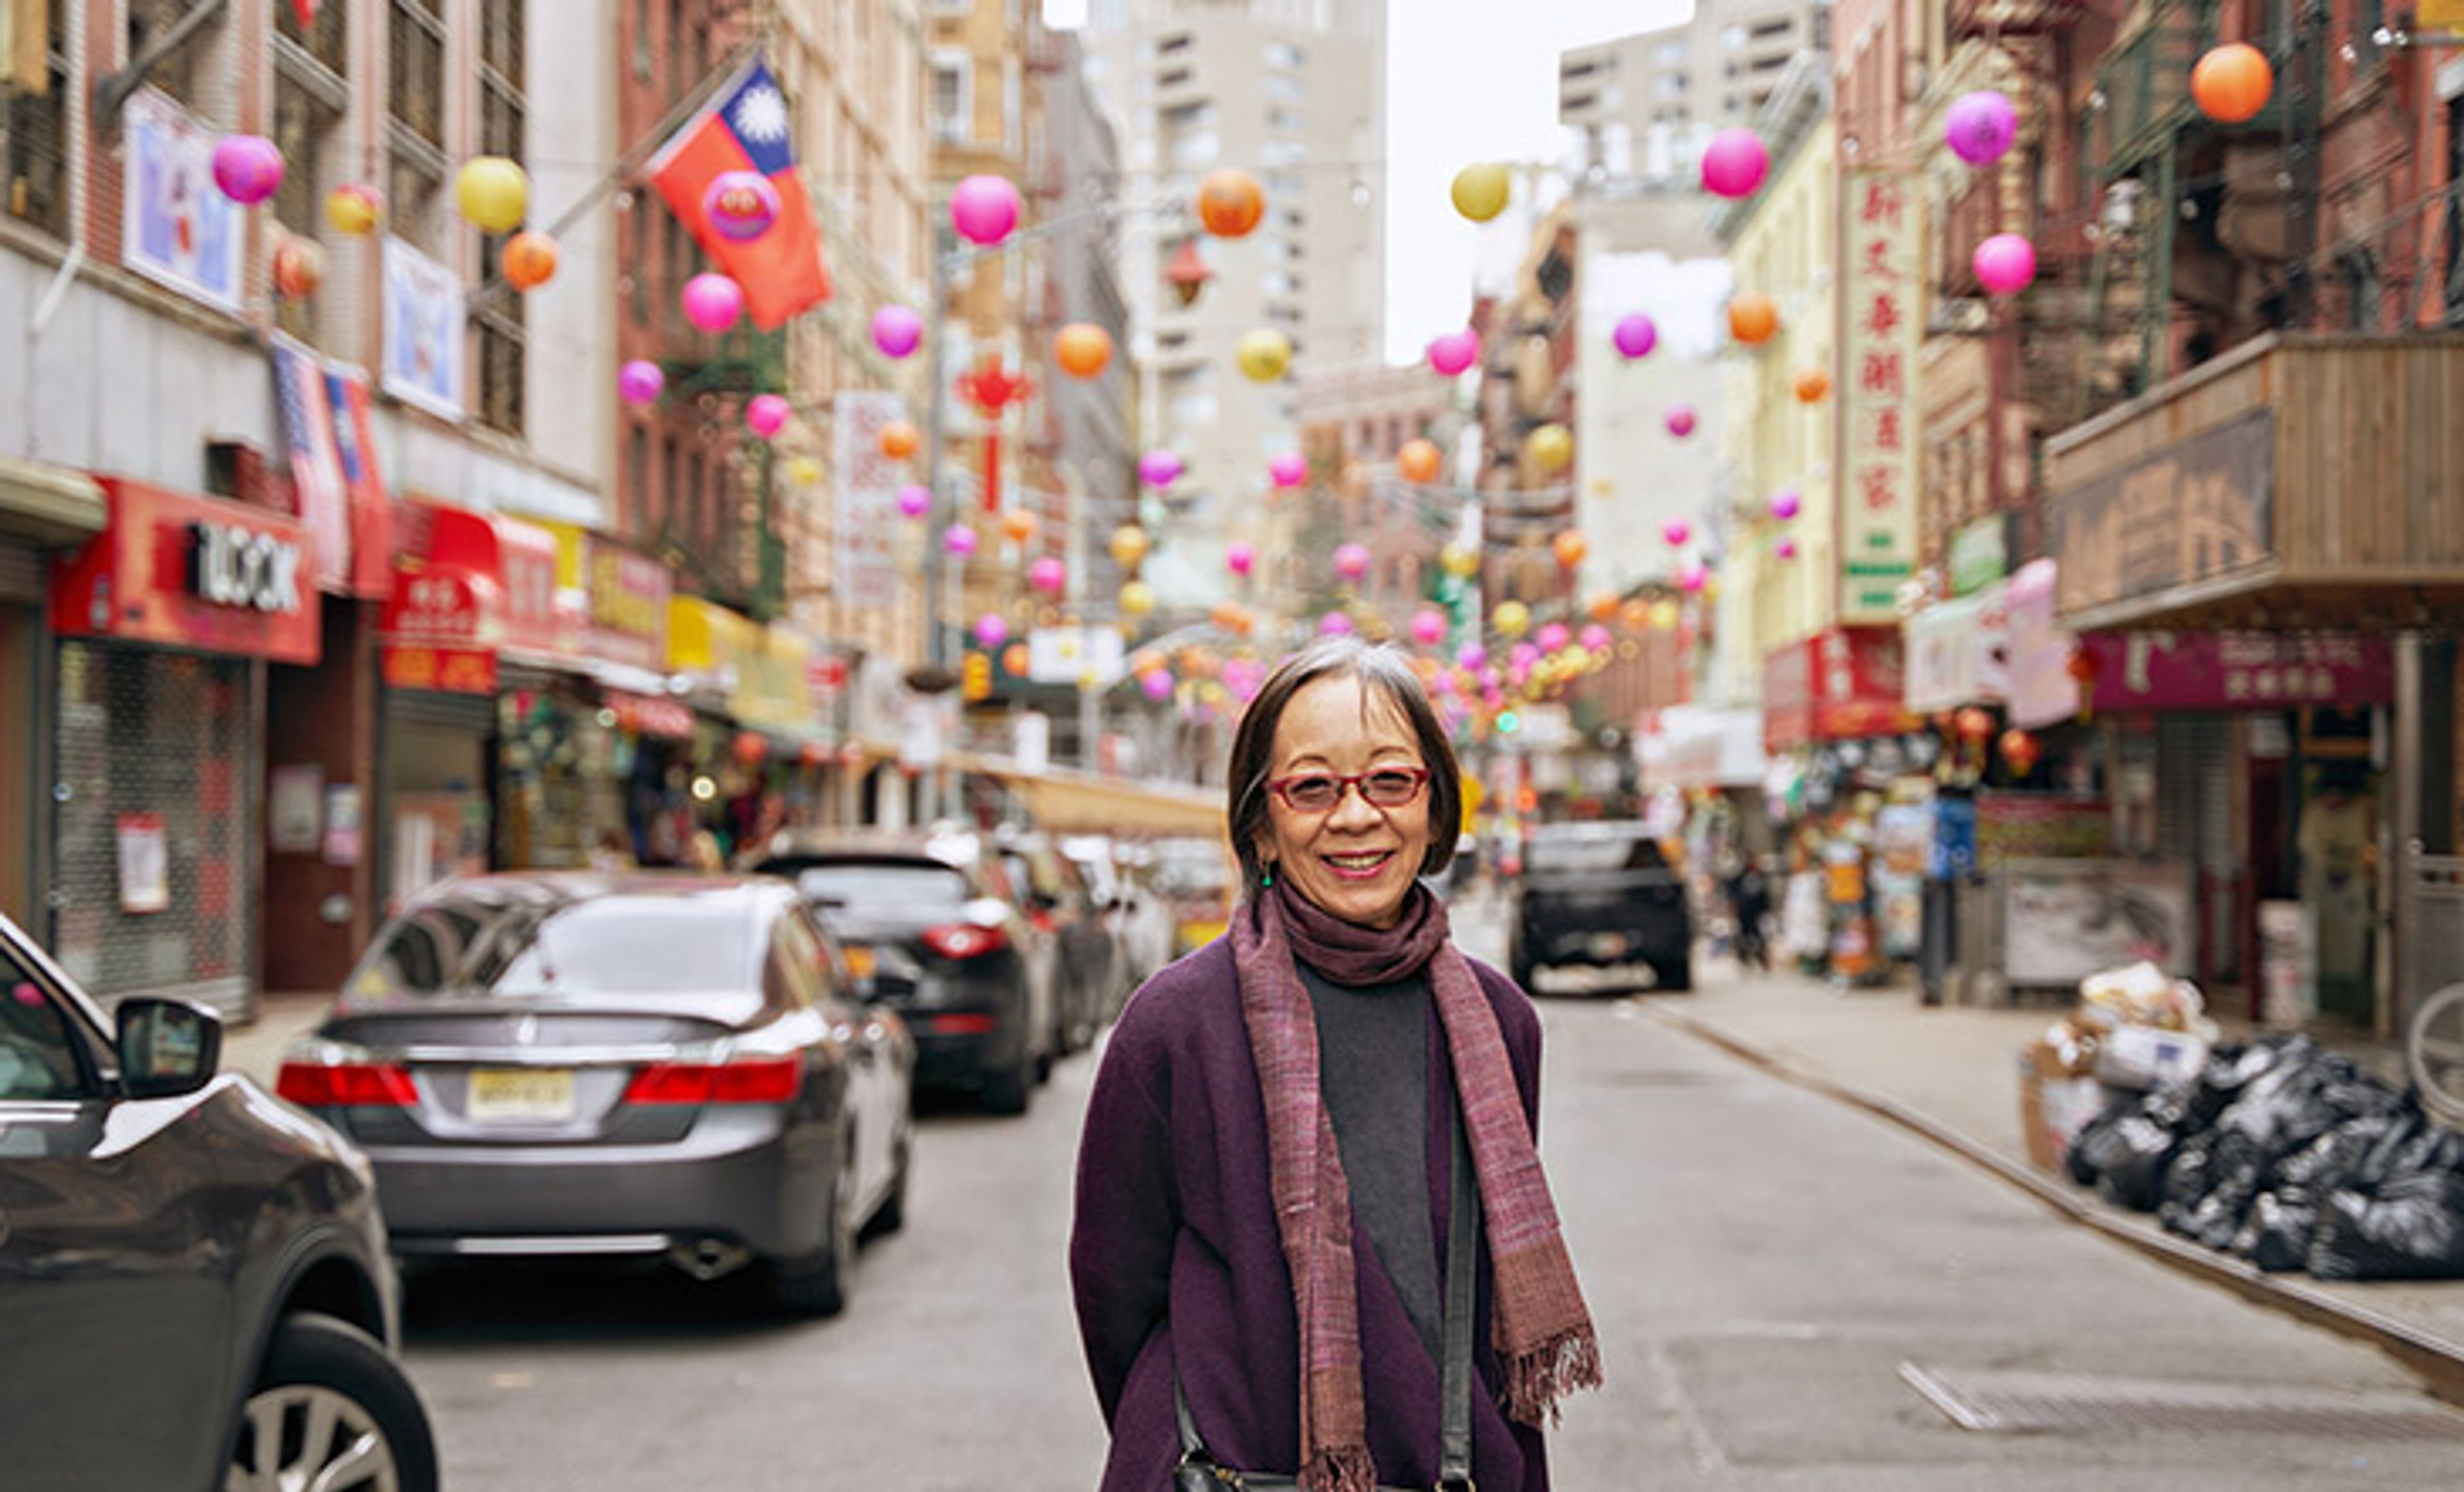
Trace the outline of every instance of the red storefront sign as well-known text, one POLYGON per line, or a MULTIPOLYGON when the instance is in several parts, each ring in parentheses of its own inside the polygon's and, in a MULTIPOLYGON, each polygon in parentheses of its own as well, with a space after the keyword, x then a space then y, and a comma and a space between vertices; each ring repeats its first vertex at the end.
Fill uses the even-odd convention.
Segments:
POLYGON ((688 740, 693 737, 694 718, 691 707, 678 701, 655 698, 609 690, 605 695, 606 706, 615 716, 619 728, 645 735, 688 740))
POLYGON ((2089 633, 2076 640, 2090 659, 2083 690, 2091 710, 2271 710, 2304 705, 2353 707, 2393 703, 2395 689, 2393 647, 2387 634, 2279 634, 2260 632, 2167 632, 2089 633))
POLYGON ((319 604, 309 576, 307 532, 297 520, 265 509, 167 490, 126 479, 99 476, 109 506, 109 528, 55 561, 51 607, 53 630, 63 636, 100 637, 314 665, 322 654, 319 604))
POLYGON ((1765 750, 1774 753, 1809 742, 1892 735, 1922 728, 1922 718, 1904 709, 1903 639, 1898 627, 1859 626, 1831 629, 1765 656, 1763 683, 1765 750))
POLYGON ((462 693, 493 694, 497 687, 497 658, 506 647, 545 654, 561 651, 557 602, 557 555, 553 537, 528 523, 438 504, 411 501, 399 506, 394 528, 403 545, 380 625, 383 676, 390 687, 462 693))

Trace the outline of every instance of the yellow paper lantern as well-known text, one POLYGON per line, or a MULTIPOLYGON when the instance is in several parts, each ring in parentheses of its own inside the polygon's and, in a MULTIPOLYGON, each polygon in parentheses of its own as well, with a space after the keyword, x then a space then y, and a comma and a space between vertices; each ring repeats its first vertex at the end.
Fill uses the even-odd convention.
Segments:
POLYGON ((799 456, 791 459, 787 465, 787 471, 790 480, 800 486, 810 486, 820 483, 824 474, 823 467, 817 459, 809 456, 799 456))
POLYGON ((1118 527, 1110 538, 1109 550, 1116 563, 1126 568, 1135 567, 1150 550, 1151 542, 1146 533, 1133 523, 1118 527))
POLYGON ((1285 334, 1271 328, 1258 328, 1244 334, 1237 345, 1236 360, 1243 373, 1254 382, 1268 383, 1281 379, 1288 370, 1292 354, 1290 341, 1285 334))
POLYGON ((1550 423, 1535 428, 1528 438, 1527 450, 1540 471, 1551 473, 1561 471, 1571 462, 1573 455, 1573 436, 1562 424, 1550 423))
POLYGON ((1479 554, 1468 546, 1458 544, 1449 544, 1441 551, 1440 562, 1446 572, 1458 579, 1469 579, 1479 571, 1481 560, 1479 554))
POLYGON ((1483 163, 1465 166, 1457 173, 1451 185, 1450 195, 1453 205, 1462 215, 1474 222, 1486 222, 1495 218, 1507 206, 1510 196, 1511 177, 1507 165, 1491 163, 1483 163))
POLYGON ((1528 607, 1519 601, 1507 601, 1495 607, 1490 618, 1498 632, 1508 638, 1520 638, 1529 627, 1529 615, 1528 607))
POLYGON ((1664 599, 1652 603, 1649 614, 1649 623, 1652 630, 1664 631, 1674 630, 1678 625, 1681 614, 1677 602, 1664 599))
POLYGON ((1143 617, 1152 612, 1155 605, 1155 596, 1150 586, 1142 581, 1131 581, 1121 585, 1117 597, 1120 609, 1131 617, 1143 617))
POLYGON ((521 165, 504 157, 483 156, 467 161, 456 177, 456 203, 464 217, 484 231, 493 234, 509 232, 522 222, 527 210, 528 178, 521 165))
POLYGON ((383 221, 383 197, 374 187, 363 184, 352 183, 337 186, 325 199, 325 211, 328 222, 336 230, 349 236, 363 236, 374 231, 383 221))

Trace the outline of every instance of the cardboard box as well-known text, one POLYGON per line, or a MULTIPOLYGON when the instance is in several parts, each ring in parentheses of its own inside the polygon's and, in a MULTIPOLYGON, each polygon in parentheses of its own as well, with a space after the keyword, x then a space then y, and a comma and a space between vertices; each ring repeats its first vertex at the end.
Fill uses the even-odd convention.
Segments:
POLYGON ((2097 1044, 2093 1074, 2108 1086, 2148 1091, 2180 1080, 2196 1077, 2205 1067, 2210 1048, 2209 1041, 2197 1033, 2127 1023, 2102 1033, 2097 1044))
POLYGON ((2023 1139, 2031 1163, 2046 1171, 2059 1171, 2071 1141, 2101 1112, 2109 1095, 2103 1085, 2082 1071, 2082 1054, 2078 1046, 2048 1034, 2022 1050, 2018 1064, 2019 1108, 2023 1139))

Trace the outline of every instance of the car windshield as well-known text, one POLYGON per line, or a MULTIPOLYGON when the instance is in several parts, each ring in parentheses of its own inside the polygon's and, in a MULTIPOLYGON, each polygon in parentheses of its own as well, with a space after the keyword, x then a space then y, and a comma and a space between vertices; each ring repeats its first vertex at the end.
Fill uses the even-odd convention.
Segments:
POLYGON ((1585 829, 1535 832, 1527 843, 1525 858, 1526 872, 1573 872, 1661 868, 1666 864, 1657 842, 1639 832, 1585 829))
POLYGON ((855 909, 896 908, 957 910, 971 897, 966 875, 955 867, 924 863, 869 862, 816 865, 802 869, 797 876, 797 887, 805 897, 819 904, 855 909))
POLYGON ((752 980, 754 971, 747 942, 753 920, 741 900, 613 896, 589 900, 493 906, 447 902, 410 912, 388 927, 353 978, 352 992, 361 996, 493 993, 506 995, 546 993, 622 997, 736 986, 752 980))

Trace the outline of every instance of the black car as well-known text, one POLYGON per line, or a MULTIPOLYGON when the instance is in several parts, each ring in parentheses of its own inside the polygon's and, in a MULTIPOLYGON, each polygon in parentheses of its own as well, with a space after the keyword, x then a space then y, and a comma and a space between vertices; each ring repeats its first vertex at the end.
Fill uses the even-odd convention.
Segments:
POLYGON ((114 1023, 5 916, 0 916, 0 1483, 14 1492, 66 1492, 318 1486, 337 1492, 434 1492, 438 1477, 430 1429, 418 1396, 393 1355, 399 1296, 368 1163, 349 1142, 232 1073, 217 1073, 222 1027, 212 1013, 179 1001, 131 997, 117 1005, 114 1023))
POLYGON ((868 998, 901 1015, 915 1040, 917 1086, 972 1091, 993 1113, 1023 1114, 1060 1050, 1056 941, 1035 924, 992 845, 979 835, 957 834, 907 839, 863 835, 802 840, 752 861, 754 871, 792 878, 833 935, 868 998))
POLYGON ((1646 824, 1622 821, 1540 824, 1526 831, 1509 931, 1509 973, 1528 990, 1542 968, 1570 965, 1612 968, 1644 965, 1651 970, 1655 990, 1690 990, 1692 928, 1683 882, 1646 824))
POLYGON ((1120 986, 1121 959, 1106 909, 1093 893, 1080 866, 1039 832, 1006 838, 1000 855, 1013 885, 1023 891, 1030 921, 1051 935, 1056 945, 1056 1050, 1065 1055, 1091 1047, 1098 1030, 1115 1015, 1126 993, 1120 986))

